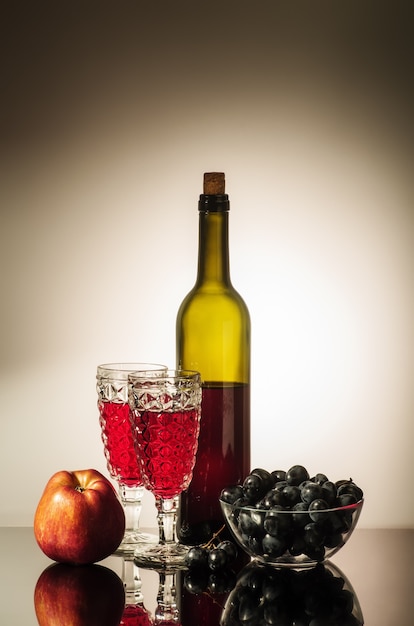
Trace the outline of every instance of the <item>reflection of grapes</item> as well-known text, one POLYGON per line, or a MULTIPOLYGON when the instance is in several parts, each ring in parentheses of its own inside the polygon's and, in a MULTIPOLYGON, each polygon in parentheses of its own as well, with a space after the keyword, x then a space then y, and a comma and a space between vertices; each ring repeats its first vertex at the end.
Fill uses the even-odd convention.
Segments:
POLYGON ((230 592, 234 588, 236 581, 236 575, 232 569, 223 569, 213 572, 208 569, 197 569, 191 569, 184 575, 184 585, 186 590, 195 595, 202 594, 206 592, 213 594, 222 594, 230 592))
POLYGON ((125 606, 123 616, 120 623, 120 626, 152 626, 153 624, 152 620, 149 613, 142 604, 130 604, 125 606))
POLYGON ((251 564, 242 572, 236 586, 228 598, 221 624, 225 626, 252 626, 278 624, 285 626, 308 625, 332 626, 336 624, 343 626, 360 626, 364 623, 359 613, 358 602, 354 600, 354 595, 339 572, 321 564, 311 569, 302 570, 286 569, 276 569, 270 566, 251 564))

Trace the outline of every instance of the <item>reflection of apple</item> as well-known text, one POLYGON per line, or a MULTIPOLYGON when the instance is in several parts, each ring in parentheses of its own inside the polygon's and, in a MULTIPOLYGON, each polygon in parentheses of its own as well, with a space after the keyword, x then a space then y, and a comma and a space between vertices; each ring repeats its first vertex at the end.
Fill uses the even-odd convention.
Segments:
POLYGON ((36 541, 43 552, 50 558, 56 561, 75 564, 87 564, 102 560, 114 552, 122 541, 125 529, 125 515, 122 505, 112 484, 98 471, 90 469, 70 472, 61 471, 54 474, 47 483, 36 510, 34 521, 34 530, 36 541))
POLYGON ((119 626, 124 607, 125 597, 123 583, 114 571, 101 565, 88 565, 76 566, 59 563, 54 563, 43 571, 36 584, 34 595, 34 602, 37 619, 40 626, 119 626))

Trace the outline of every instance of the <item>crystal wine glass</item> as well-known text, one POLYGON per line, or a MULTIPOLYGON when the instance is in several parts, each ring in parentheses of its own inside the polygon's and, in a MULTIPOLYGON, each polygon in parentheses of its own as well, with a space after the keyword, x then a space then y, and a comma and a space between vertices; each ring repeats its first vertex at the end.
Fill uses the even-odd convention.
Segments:
POLYGON ((183 564, 187 548, 179 544, 176 539, 176 524, 180 493, 190 485, 197 450, 201 408, 201 381, 199 372, 179 370, 170 370, 159 375, 143 375, 138 372, 129 375, 129 399, 133 423, 135 427, 138 456, 145 487, 155 495, 159 536, 158 544, 150 546, 136 546, 135 557, 139 564, 149 566, 178 566, 183 564))
POLYGON ((108 470, 112 478, 117 482, 120 498, 124 508, 126 520, 126 529, 124 537, 118 551, 133 551, 137 542, 157 542, 157 536, 140 532, 139 524, 144 488, 140 465, 137 458, 134 431, 131 424, 130 411, 128 400, 128 374, 135 371, 150 372, 154 375, 161 374, 168 369, 161 364, 139 363, 110 363, 97 366, 97 382, 98 404, 100 419, 101 433, 108 470))

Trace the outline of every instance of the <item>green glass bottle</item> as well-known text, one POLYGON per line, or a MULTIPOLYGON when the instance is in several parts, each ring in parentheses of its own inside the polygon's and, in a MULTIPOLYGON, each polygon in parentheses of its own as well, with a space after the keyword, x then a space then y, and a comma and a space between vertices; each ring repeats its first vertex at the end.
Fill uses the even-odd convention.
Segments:
POLYGON ((202 374, 202 412, 199 444, 192 481, 187 491, 182 494, 179 538, 184 542, 200 543, 224 524, 219 503, 220 493, 223 487, 241 482, 250 470, 250 317, 246 304, 232 285, 230 277, 228 236, 229 198, 225 191, 224 174, 212 172, 204 175, 204 192, 199 199, 199 239, 198 270, 195 285, 182 302, 177 315, 176 331, 177 367, 196 370, 202 374))

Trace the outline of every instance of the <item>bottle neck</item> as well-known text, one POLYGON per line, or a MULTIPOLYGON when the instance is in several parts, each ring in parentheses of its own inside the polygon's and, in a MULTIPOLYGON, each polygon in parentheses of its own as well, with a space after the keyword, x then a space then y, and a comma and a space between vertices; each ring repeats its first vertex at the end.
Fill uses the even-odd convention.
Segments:
POLYGON ((219 196, 207 196, 203 194, 200 196, 199 209, 199 246, 198 263, 197 286, 231 286, 229 260, 228 231, 229 219, 229 204, 227 195, 219 196))

